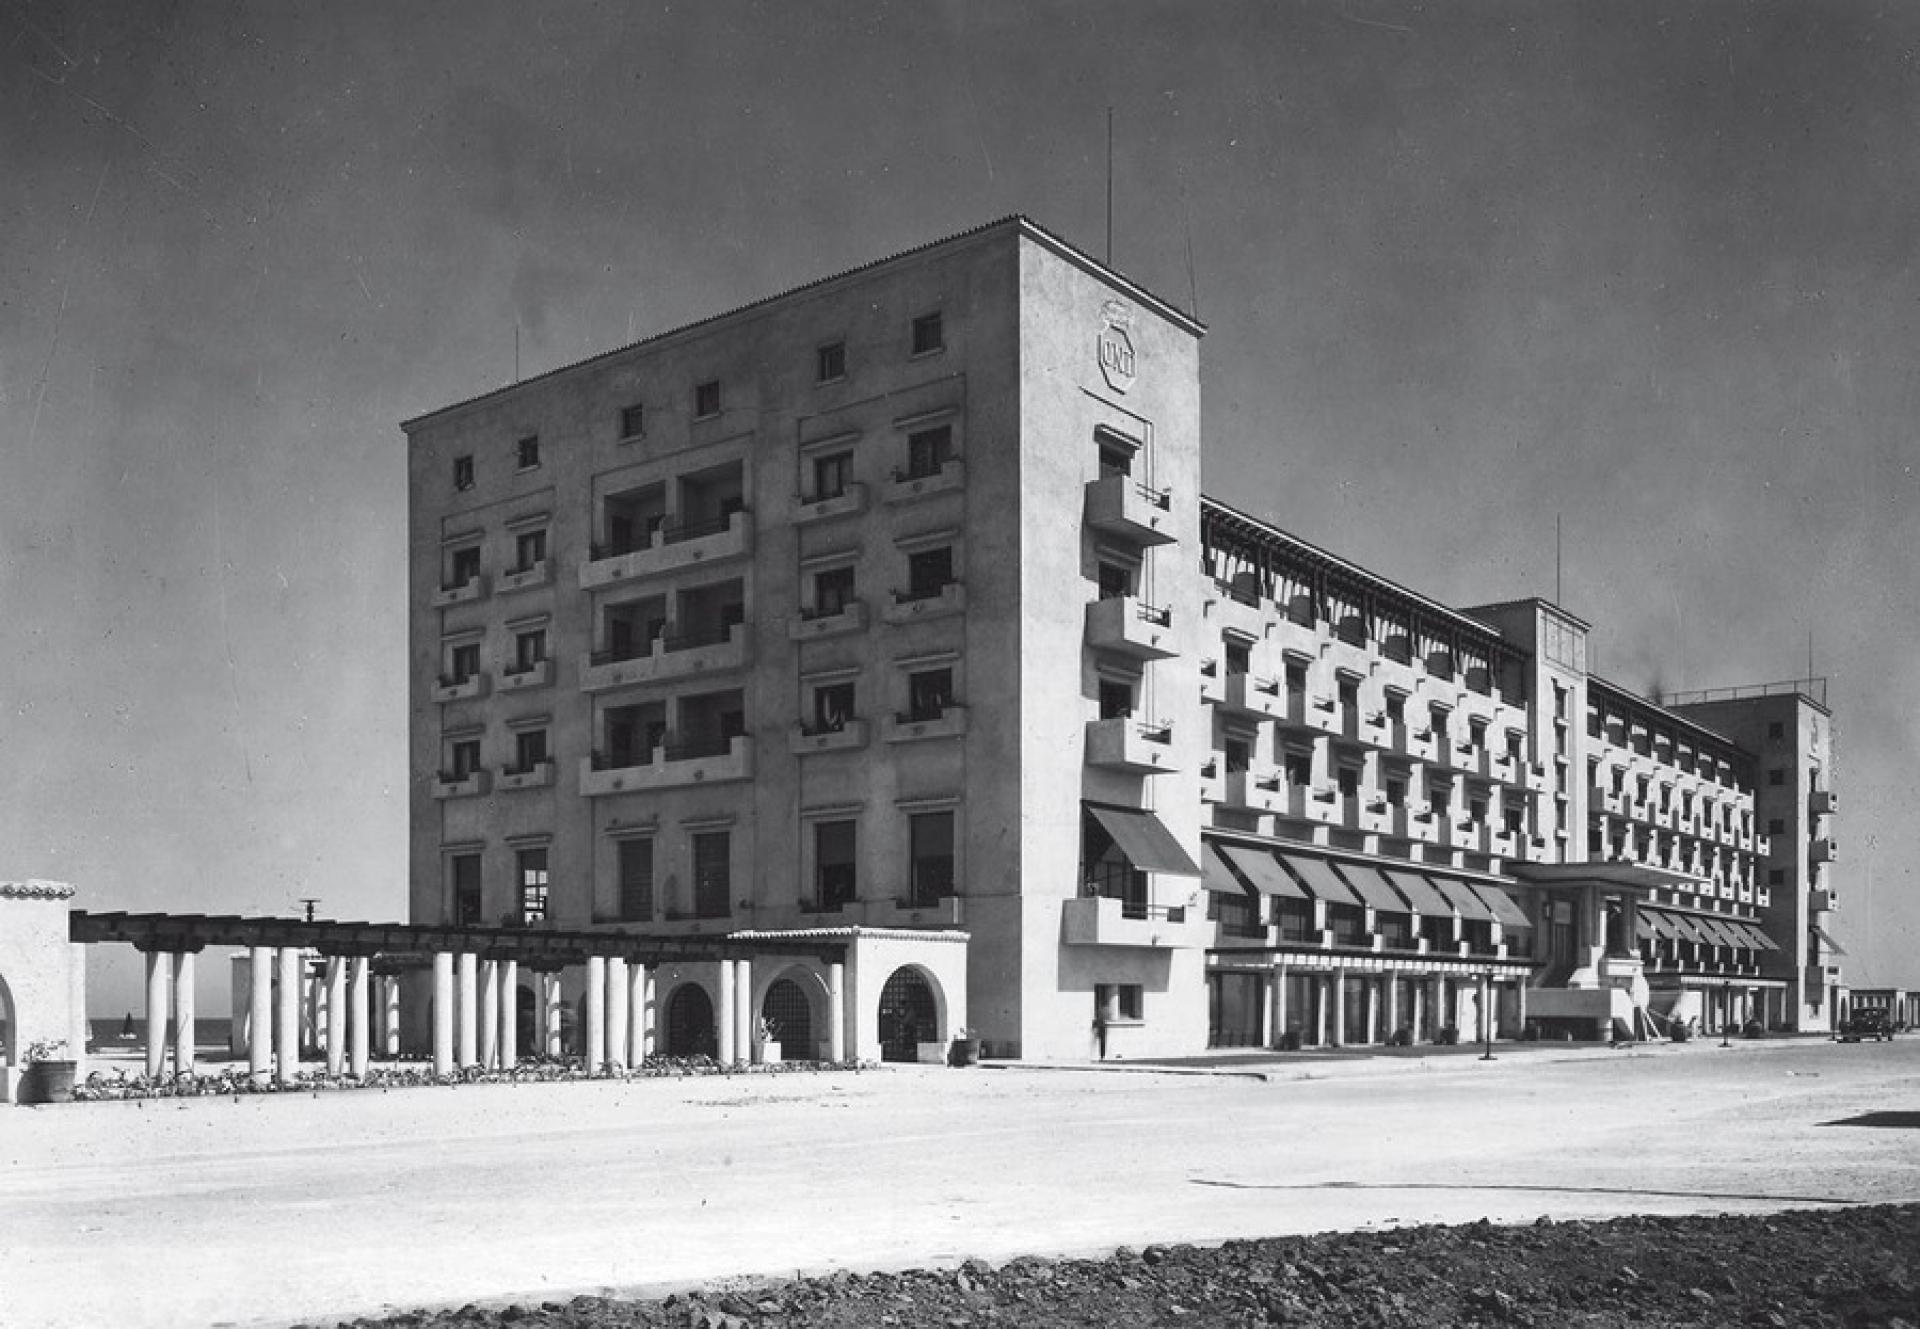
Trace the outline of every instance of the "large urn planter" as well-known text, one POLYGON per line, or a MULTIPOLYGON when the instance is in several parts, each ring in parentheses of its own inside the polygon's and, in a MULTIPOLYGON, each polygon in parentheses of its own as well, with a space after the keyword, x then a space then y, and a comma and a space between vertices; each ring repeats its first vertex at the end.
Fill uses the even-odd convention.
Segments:
POLYGON ((25 1104, 43 1104, 72 1102, 77 1063, 70 1060, 43 1060, 31 1063, 22 1075, 20 1085, 20 1103, 25 1104))
POLYGON ((977 1039, 965 1036, 957 1036, 951 1042, 948 1053, 948 1064, 952 1067, 970 1067, 978 1064, 979 1056, 979 1043, 977 1039))

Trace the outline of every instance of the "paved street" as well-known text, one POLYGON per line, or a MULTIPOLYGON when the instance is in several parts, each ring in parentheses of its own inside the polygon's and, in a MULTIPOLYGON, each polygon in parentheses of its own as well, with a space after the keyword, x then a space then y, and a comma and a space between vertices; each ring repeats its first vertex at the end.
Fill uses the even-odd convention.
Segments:
POLYGON ((1662 1045, 1631 1051, 1503 1048, 1493 1063, 1466 1056, 1268 1063, 1272 1079, 1043 1069, 890 1069, 873 1073, 375 1092, 0 1110, 0 1324, 279 1324, 439 1303, 558 1298, 581 1292, 657 1290, 725 1275, 919 1264, 1388 1224, 1756 1210, 1858 1201, 1920 1201, 1920 1038, 1886 1044, 1775 1043, 1662 1045), (1886 1124, 1835 1124, 1877 1112, 1886 1124))

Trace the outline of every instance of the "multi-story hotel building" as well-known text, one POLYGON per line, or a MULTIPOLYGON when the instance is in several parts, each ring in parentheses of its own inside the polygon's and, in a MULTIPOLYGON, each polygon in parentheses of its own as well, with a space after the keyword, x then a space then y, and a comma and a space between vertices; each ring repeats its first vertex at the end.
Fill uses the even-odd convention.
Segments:
MULTIPOLYGON (((663 936, 833 935, 885 945, 892 976, 848 995, 859 1054, 908 1055, 968 1024, 992 1054, 1034 1057, 1147 1056, 1258 1042, 1355 1042, 1644 1027, 1648 1013, 1819 1027, 1830 1009, 1830 717, 1802 691, 1662 708, 1587 673, 1585 623, 1540 600, 1454 611, 1200 495, 1199 323, 1030 222, 1014 218, 885 260, 409 421, 413 920, 663 936)), ((692 965, 657 976, 662 1048, 703 1046, 717 978, 692 965)), ((753 1006, 824 1049, 822 988, 803 967, 752 972, 753 1006)))

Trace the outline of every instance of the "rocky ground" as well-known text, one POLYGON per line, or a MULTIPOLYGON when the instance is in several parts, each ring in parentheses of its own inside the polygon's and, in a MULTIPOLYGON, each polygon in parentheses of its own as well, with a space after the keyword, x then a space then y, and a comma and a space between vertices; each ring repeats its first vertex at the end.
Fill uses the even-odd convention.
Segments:
POLYGON ((1837 1329, 1920 1329, 1920 1205, 1898 1205, 1718 1218, 1628 1218, 1598 1223, 1541 1221, 1525 1227, 1425 1227, 1121 1251, 1105 1260, 1018 1259, 995 1267, 974 1260, 956 1269, 830 1277, 697 1290, 649 1302, 580 1297, 565 1302, 413 1313, 351 1322, 355 1329, 539 1326, 723 1329, 1027 1326, 1081 1326, 1122 1329, 1162 1326, 1432 1327, 1460 1325, 1675 1329, 1680 1326, 1833 1326, 1837 1329))

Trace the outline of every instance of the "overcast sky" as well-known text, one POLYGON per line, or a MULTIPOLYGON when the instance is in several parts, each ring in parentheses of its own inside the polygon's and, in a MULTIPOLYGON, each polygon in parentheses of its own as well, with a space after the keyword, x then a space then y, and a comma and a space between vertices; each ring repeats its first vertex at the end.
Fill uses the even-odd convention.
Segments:
MULTIPOLYGON (((1564 603, 1595 624, 1598 671, 1638 691, 1769 682, 1815 671, 1832 679, 1842 801, 1839 932, 1855 984, 1920 983, 1919 659, 1913 610, 1920 560, 1915 428, 1917 8, 1849 4, 1101 4, 7 5, 0 16, 0 689, 0 876, 71 880, 83 908, 287 913, 312 896, 335 918, 405 913, 405 480, 399 419, 509 382, 517 327, 529 374, 1016 211, 1101 254, 1107 107, 1115 110, 1115 265, 1211 325, 1202 353, 1208 489, 1312 541, 1453 605, 1553 593, 1554 517, 1565 524, 1564 603)), ((134 1003, 117 966, 95 1008, 134 1003)))

